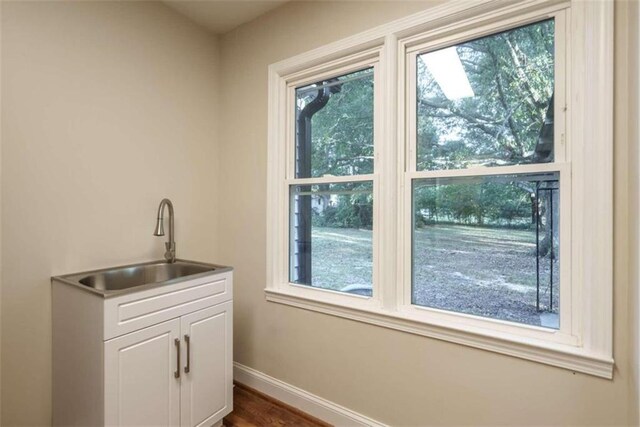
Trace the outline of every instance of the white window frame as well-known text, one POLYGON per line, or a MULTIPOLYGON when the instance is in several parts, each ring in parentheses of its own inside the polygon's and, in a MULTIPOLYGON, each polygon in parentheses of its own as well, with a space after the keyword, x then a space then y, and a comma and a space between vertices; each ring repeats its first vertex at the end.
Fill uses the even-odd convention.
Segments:
MULTIPOLYGON (((383 126, 379 118, 383 116, 380 89, 384 80, 384 72, 380 70, 381 46, 374 46, 351 55, 347 55, 336 60, 289 74, 284 81, 286 88, 286 119, 284 140, 286 164, 283 193, 288 195, 292 185, 304 185, 365 182, 372 182, 373 203, 372 252, 372 288, 373 297, 369 297, 299 284, 289 282, 289 255, 282 259, 285 275, 278 283, 277 288, 292 295, 348 305, 361 308, 374 308, 380 306, 379 277, 380 267, 378 250, 380 246, 378 232, 380 228, 379 219, 379 164, 380 157, 378 148, 383 126), (373 134, 374 144, 374 172, 370 174, 300 178, 295 177, 295 108, 296 89, 320 81, 352 73, 367 68, 373 68, 374 91, 373 95, 374 130, 373 134)), ((289 254, 290 231, 289 222, 289 198, 285 197, 281 209, 286 209, 287 215, 280 215, 279 220, 282 221, 281 252, 289 254)))
POLYGON ((405 87, 404 93, 406 117, 405 132, 407 144, 401 144, 401 164, 398 169, 406 171, 403 175, 403 194, 401 230, 403 269, 398 284, 398 293, 401 297, 399 311, 411 318, 429 323, 456 324, 468 330, 479 330, 488 329, 547 342, 556 342, 574 345, 578 343, 577 331, 572 328, 573 317, 570 310, 576 303, 571 281, 571 212, 571 163, 567 160, 565 95, 566 85, 565 60, 569 12, 561 5, 546 11, 537 11, 531 14, 523 14, 484 26, 456 29, 455 35, 443 37, 438 31, 400 40, 400 50, 405 52, 405 79, 401 81, 400 90, 405 87), (420 179, 450 177, 506 175, 535 173, 537 172, 558 172, 560 176, 560 258, 560 326, 558 330, 515 323, 492 318, 486 318, 412 304, 412 236, 413 230, 412 213, 413 181, 420 179), (417 171, 416 122, 416 67, 418 55, 481 37, 494 34, 550 18, 555 20, 554 137, 554 161, 550 163, 426 171, 417 171))
POLYGON ((505 354, 606 378, 613 377, 612 330, 613 113, 613 3, 605 1, 524 0, 515 4, 495 0, 452 1, 272 65, 269 69, 269 121, 267 202, 267 300, 505 354), (561 217, 561 277, 560 330, 554 330, 411 305, 411 181, 420 177, 525 173, 539 171, 560 171, 561 217), (542 20, 554 16, 557 45, 555 58, 556 72, 555 129, 555 163, 453 171, 415 171, 415 137, 412 133, 414 91, 407 81, 418 53, 542 20), (293 183, 348 182, 365 179, 373 181, 374 201, 374 229, 373 296, 369 298, 288 283, 288 259, 289 186, 293 183), (362 68, 363 61, 374 65, 374 174, 356 177, 293 179, 291 168, 295 87, 362 68))

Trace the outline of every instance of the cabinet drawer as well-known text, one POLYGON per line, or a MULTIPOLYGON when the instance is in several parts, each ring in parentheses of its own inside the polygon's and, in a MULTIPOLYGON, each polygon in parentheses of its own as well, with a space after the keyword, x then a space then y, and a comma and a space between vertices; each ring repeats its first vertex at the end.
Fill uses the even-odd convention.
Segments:
POLYGON ((230 300, 232 297, 231 274, 225 273, 205 277, 167 286, 166 288, 155 288, 150 290, 106 299, 105 306, 104 340, 106 340, 198 310, 230 300))

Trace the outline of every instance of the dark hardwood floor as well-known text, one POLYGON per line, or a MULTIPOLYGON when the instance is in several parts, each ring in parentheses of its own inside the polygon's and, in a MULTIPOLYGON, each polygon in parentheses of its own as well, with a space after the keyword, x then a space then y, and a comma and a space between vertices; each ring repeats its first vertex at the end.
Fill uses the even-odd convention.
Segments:
POLYGON ((276 426, 315 427, 330 427, 330 425, 286 404, 261 393, 251 388, 239 383, 235 383, 234 392, 234 411, 225 418, 223 422, 223 426, 234 427, 259 427, 276 426))

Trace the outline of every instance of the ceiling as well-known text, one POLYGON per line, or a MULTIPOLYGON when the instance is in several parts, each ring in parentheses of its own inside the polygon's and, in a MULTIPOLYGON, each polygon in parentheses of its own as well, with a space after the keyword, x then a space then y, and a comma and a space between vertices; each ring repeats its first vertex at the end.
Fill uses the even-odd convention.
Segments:
POLYGON ((216 34, 224 33, 244 23, 248 22, 265 13, 285 3, 287 0, 201 0, 197 1, 191 0, 166 0, 163 2, 173 9, 216 34))

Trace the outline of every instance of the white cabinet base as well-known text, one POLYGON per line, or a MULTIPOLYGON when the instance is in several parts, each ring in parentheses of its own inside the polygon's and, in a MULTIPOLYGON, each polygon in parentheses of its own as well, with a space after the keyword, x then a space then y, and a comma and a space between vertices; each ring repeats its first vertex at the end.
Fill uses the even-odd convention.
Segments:
POLYGON ((141 292, 106 298, 54 280, 53 287, 53 424, 68 426, 176 426, 188 427, 221 425, 222 418, 233 410, 232 332, 232 272, 226 272, 141 292))

